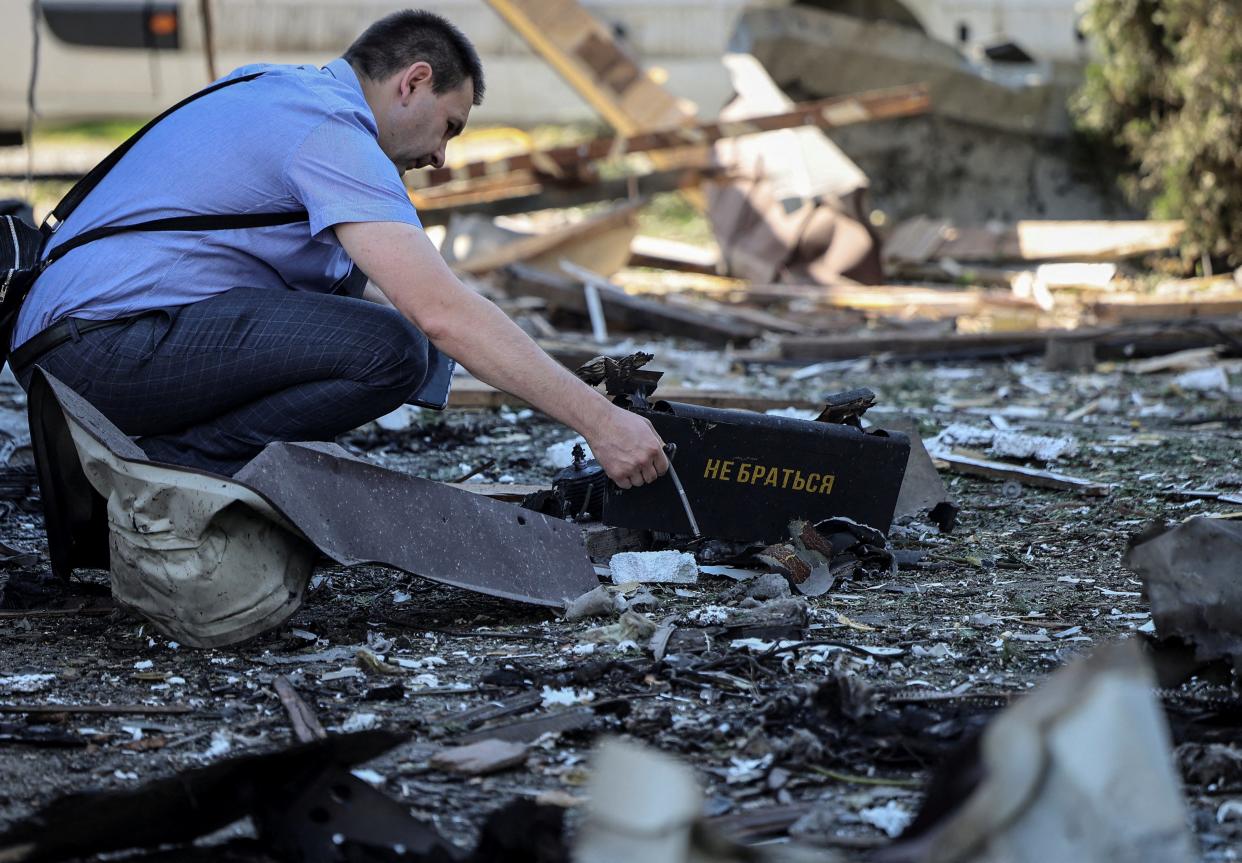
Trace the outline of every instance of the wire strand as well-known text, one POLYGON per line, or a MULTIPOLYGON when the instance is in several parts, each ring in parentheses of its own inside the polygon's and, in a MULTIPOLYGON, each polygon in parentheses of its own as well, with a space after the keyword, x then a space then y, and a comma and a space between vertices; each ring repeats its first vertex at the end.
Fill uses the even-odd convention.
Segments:
POLYGON ((33 130, 37 114, 36 91, 40 61, 40 53, 41 33, 40 29, 41 15, 41 0, 30 0, 31 14, 32 42, 31 63, 27 92, 27 111, 26 122, 23 134, 27 157, 25 188, 25 196, 33 202, 34 194, 34 163, 33 130))

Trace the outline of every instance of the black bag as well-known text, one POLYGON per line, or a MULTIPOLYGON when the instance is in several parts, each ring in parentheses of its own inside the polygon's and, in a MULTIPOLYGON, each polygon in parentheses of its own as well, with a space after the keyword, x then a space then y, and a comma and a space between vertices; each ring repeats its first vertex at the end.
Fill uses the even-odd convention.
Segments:
POLYGON ((0 218, 0 320, 7 321, 11 312, 15 312, 28 292, 37 274, 45 237, 42 232, 16 215, 5 215, 0 218))
POLYGON ((193 101, 225 87, 253 80, 265 73, 258 72, 214 84, 188 97, 157 116, 119 146, 77 183, 57 205, 38 229, 16 216, 0 216, 0 325, 0 364, 8 358, 13 328, 22 304, 40 274, 69 251, 96 240, 122 233, 137 231, 203 231, 275 226, 309 220, 306 211, 294 211, 240 215, 198 215, 166 218, 125 225, 103 226, 83 233, 59 245, 48 255, 43 254, 54 235, 83 200, 146 132, 170 114, 193 101))

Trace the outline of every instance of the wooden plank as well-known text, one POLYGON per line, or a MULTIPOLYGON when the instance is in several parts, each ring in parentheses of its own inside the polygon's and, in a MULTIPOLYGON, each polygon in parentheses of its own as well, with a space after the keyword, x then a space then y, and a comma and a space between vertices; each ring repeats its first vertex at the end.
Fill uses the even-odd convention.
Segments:
POLYGON ((526 402, 474 378, 455 378, 449 398, 448 407, 459 409, 497 409, 501 407, 529 407, 526 402))
POLYGON ((430 717, 428 721, 432 724, 454 729, 468 730, 490 721, 533 710, 542 704, 542 695, 538 691, 521 693, 486 703, 478 707, 463 711, 445 711, 430 717))
POLYGON ((1242 314, 1242 295, 1225 297, 1177 300, 1156 296, 1109 297, 1090 303, 1088 307, 1100 324, 1114 324, 1127 322, 1193 318, 1212 318, 1242 314))
POLYGON ((945 235, 952 227, 952 223, 943 219, 934 219, 924 216, 918 216, 898 224, 884 243, 883 256, 886 261, 920 264, 931 261, 945 240, 945 235))
POLYGON ((326 738, 327 734, 311 706, 303 699, 286 675, 278 675, 273 681, 273 687, 288 715, 296 740, 301 743, 305 743, 326 738))
MULTIPOLYGON (((1140 221, 1130 222, 1096 221, 1053 222, 1047 221, 1020 221, 1011 235, 1007 233, 1001 255, 1005 258, 1032 261, 1060 261, 1107 262, 1158 252, 1170 251, 1176 248, 1184 232, 1184 224, 1180 221, 1140 221)), ((952 244, 947 252, 952 256, 952 244)))
POLYGON ((800 334, 808 332, 807 326, 790 318, 752 307, 735 304, 726 304, 703 298, 694 300, 679 294, 666 295, 664 302, 671 306, 678 306, 703 313, 726 315, 736 321, 750 323, 761 330, 781 334, 800 334))
MULTIPOLYGON (((711 407, 762 412, 769 410, 792 408, 818 411, 823 408, 823 403, 809 400, 767 396, 673 386, 657 388, 654 398, 711 407)), ((525 402, 473 378, 465 378, 455 381, 449 400, 449 407, 461 409, 496 409, 502 406, 515 408, 528 406, 525 402)), ((473 492, 472 485, 486 485, 468 483, 458 486, 473 492)), ((512 485, 504 488, 518 488, 512 485)))
POLYGON ((1082 328, 1074 330, 1032 330, 991 333, 955 333, 937 336, 920 333, 874 333, 861 336, 787 336, 780 339, 781 356, 788 360, 813 361, 883 355, 898 360, 957 357, 966 358, 1013 356, 1043 352, 1047 341, 1053 338, 1093 341, 1098 358, 1124 358, 1148 356, 1242 339, 1242 317, 1212 319, 1210 327, 1201 320, 1180 320, 1159 324, 1133 324, 1111 327, 1082 328))
POLYGON ((609 346, 596 344, 586 344, 555 340, 539 339, 538 343, 543 350, 563 365, 572 370, 576 370, 586 363, 602 354, 611 353, 609 346))
POLYGON ((465 208, 476 209, 514 198, 537 196, 543 192, 544 187, 542 182, 529 174, 520 173, 468 183, 437 187, 420 192, 412 190, 407 191, 411 201, 420 213, 441 210, 459 211, 465 208))
POLYGON ((914 263, 895 258, 886 260, 886 271, 889 276, 916 281, 974 287, 993 287, 1011 289, 1016 279, 1032 273, 1031 268, 1021 265, 1007 267, 991 264, 930 261, 919 263, 914 263))
POLYGON ((675 386, 658 388, 654 396, 659 400, 688 403, 708 407, 759 412, 792 408, 806 410, 822 410, 824 406, 823 400, 818 401, 788 397, 780 397, 712 390, 706 390, 675 386))
POLYGON ((653 543, 650 531, 606 526, 602 524, 587 524, 583 528, 584 542, 589 556, 595 563, 607 563, 613 555, 624 552, 647 551, 652 549, 653 543))
POLYGON ((785 111, 746 119, 720 121, 642 132, 624 137, 600 137, 587 142, 420 172, 411 176, 407 183, 416 190, 459 181, 481 180, 516 172, 540 172, 555 177, 579 172, 586 163, 628 155, 688 147, 703 147, 724 139, 765 132, 810 126, 826 129, 925 113, 931 105, 924 85, 912 85, 796 104, 785 111))
POLYGON ((434 194, 409 193, 425 226, 446 224, 451 214, 509 215, 548 209, 560 209, 605 201, 642 197, 694 187, 719 173, 719 169, 703 164, 690 166, 682 165, 668 170, 633 174, 608 179, 592 178, 564 186, 548 181, 517 182, 488 189, 483 193, 476 193, 473 185, 437 187, 434 194))
POLYGON ((1216 364, 1220 354, 1215 347, 1191 349, 1142 360, 1134 361, 1125 365, 1126 371, 1136 374, 1148 374, 1166 372, 1180 372, 1205 368, 1216 364))
POLYGON ((877 286, 838 284, 821 286, 803 285, 750 286, 745 289, 743 296, 777 292, 782 288, 792 289, 798 298, 812 301, 825 308, 851 309, 885 315, 938 318, 981 314, 994 309, 1039 309, 1035 302, 1015 297, 1011 291, 939 286, 883 285, 877 286))
POLYGON ((195 708, 178 704, 162 704, 158 705, 136 704, 0 704, 0 712, 5 714, 22 713, 34 715, 64 714, 87 715, 142 715, 153 716, 190 714, 195 712, 195 708))
MULTIPOLYGON (((547 491, 551 488, 545 485, 531 484, 505 483, 468 482, 453 484, 457 488, 495 500, 511 503, 520 503, 527 495, 542 491, 547 491)), ((504 404, 513 404, 512 397, 504 404)), ((457 406, 450 400, 450 406, 457 406)), ((493 389, 492 392, 504 395, 493 389)), ((477 384, 481 382, 472 381, 477 384)))
MULTIPOLYGON (((492 9, 592 107, 618 134, 626 136, 653 129, 669 129, 693 125, 695 107, 686 100, 679 99, 655 82, 616 41, 609 27, 596 19, 576 0, 486 0, 492 9)), ((654 166, 661 170, 670 167, 669 156, 657 150, 650 158, 654 166)), ((687 191, 687 198, 703 210, 706 201, 696 187, 687 191)))
POLYGON ((650 78, 617 44, 608 29, 574 0, 486 0, 502 19, 620 134, 627 135, 650 129, 664 129, 687 125, 691 116, 684 104, 650 78))
POLYGON ((946 464, 950 470, 963 474, 1001 481, 1015 481, 1032 486, 1074 491, 1091 496, 1106 496, 1111 489, 1111 485, 1055 472, 979 458, 975 458, 937 451, 932 453, 933 458, 946 464))
MULTIPOLYGON (((631 296, 615 286, 601 284, 598 289, 609 326, 661 333, 719 344, 750 341, 763 333, 759 327, 722 312, 720 307, 707 312, 665 304, 649 299, 631 296)), ((542 298, 553 306, 584 315, 588 312, 582 285, 577 280, 518 264, 504 268, 504 288, 512 295, 523 294, 542 298)))
POLYGON ((991 262, 1014 261, 1037 262, 1110 262, 1176 248, 1185 229, 1181 221, 1050 221, 1027 220, 1014 223, 983 226, 956 226, 944 221, 921 218, 897 227, 884 251, 886 260, 895 264, 923 264, 934 259, 949 258, 961 262, 991 262))
POLYGON ((656 237, 637 235, 631 243, 629 266, 665 269, 709 275, 716 275, 721 265, 719 251, 656 237))
POLYGON ((997 333, 933 335, 918 333, 879 333, 863 335, 805 336, 784 337, 780 341, 780 353, 785 360, 815 361, 885 355, 900 360, 929 356, 1003 356, 1042 352, 1049 334, 1038 332, 1017 333, 997 333))
POLYGON ((623 265, 629 254, 629 246, 637 230, 636 213, 642 202, 630 202, 614 208, 604 213, 556 230, 519 239, 495 249, 452 264, 455 270, 473 275, 488 273, 514 263, 526 261, 538 263, 541 258, 552 264, 562 256, 573 260, 582 257, 602 263, 606 258, 617 263, 614 269, 610 263, 603 268, 613 270, 623 265))

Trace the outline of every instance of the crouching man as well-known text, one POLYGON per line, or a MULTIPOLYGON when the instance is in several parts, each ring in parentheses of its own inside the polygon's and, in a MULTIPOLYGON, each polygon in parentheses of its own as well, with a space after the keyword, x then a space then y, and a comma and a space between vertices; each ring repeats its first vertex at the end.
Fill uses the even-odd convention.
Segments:
POLYGON ((485 92, 482 65, 470 41, 451 23, 431 13, 405 10, 376 22, 338 59, 323 67, 258 65, 235 70, 228 79, 260 74, 192 101, 154 125, 88 195, 54 235, 48 251, 93 229, 176 217, 306 213, 286 223, 204 230, 139 230, 108 236, 70 250, 46 269, 30 291, 13 332, 11 364, 24 385, 36 362, 85 397, 156 460, 231 475, 271 441, 328 440, 406 403, 423 385, 437 351, 456 359, 480 379, 533 405, 584 435, 607 474, 623 488, 651 482, 668 469, 659 438, 647 420, 615 406, 551 359, 496 307, 455 278, 430 242, 400 179, 405 170, 442 165, 447 142, 461 131, 485 92))

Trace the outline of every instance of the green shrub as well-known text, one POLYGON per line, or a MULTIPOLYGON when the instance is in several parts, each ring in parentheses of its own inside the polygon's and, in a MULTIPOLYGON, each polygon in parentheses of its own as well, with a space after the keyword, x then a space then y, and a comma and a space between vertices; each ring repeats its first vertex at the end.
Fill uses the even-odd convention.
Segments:
POLYGON ((1082 27, 1092 39, 1098 55, 1072 105, 1081 128, 1121 148, 1132 164, 1122 179, 1126 192, 1156 218, 1182 218, 1188 224, 1184 252, 1194 257, 1204 254, 1242 264, 1242 4, 1235 0, 1089 0, 1082 27))

